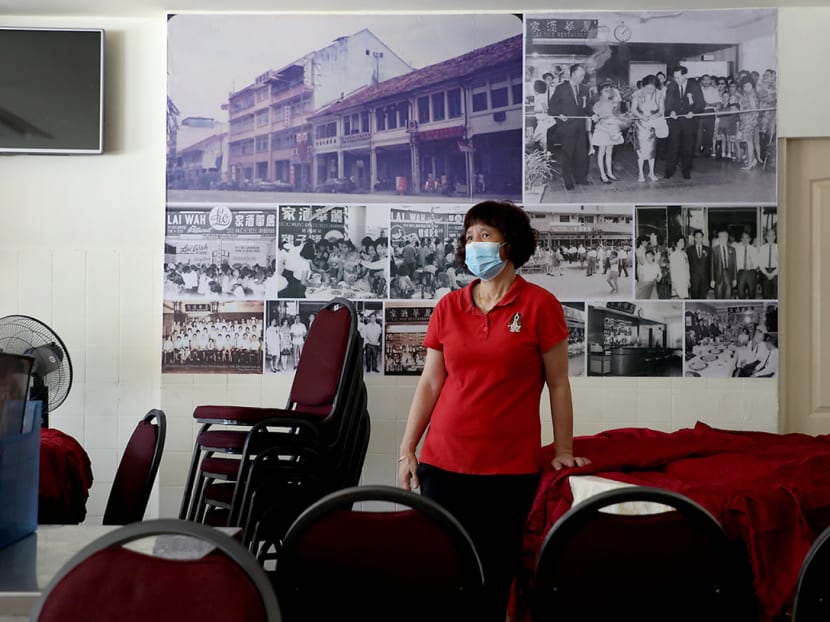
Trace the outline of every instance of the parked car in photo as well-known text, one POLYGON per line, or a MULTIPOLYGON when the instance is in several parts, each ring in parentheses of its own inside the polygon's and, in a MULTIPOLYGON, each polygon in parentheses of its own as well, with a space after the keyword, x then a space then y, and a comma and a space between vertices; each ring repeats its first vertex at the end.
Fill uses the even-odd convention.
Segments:
POLYGON ((354 184, 351 178, 330 178, 321 183, 316 186, 315 191, 321 193, 323 192, 332 193, 342 192, 347 193, 354 191, 354 184))
POLYGON ((251 190, 260 192, 287 191, 293 190, 293 186, 288 182, 281 180, 274 180, 256 179, 248 189, 251 190))

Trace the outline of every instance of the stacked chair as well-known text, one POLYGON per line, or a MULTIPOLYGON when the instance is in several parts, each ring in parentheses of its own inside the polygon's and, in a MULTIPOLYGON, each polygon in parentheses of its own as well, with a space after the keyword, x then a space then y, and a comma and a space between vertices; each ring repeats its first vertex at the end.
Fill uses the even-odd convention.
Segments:
POLYGON ((239 526, 244 529, 243 539, 255 553, 263 541, 279 543, 285 530, 308 505, 329 493, 358 484, 368 444, 370 429, 366 389, 363 378, 363 349, 354 305, 346 299, 334 298, 321 309, 310 326, 285 409, 229 406, 198 406, 193 417, 202 424, 196 441, 179 517, 213 525, 239 526))

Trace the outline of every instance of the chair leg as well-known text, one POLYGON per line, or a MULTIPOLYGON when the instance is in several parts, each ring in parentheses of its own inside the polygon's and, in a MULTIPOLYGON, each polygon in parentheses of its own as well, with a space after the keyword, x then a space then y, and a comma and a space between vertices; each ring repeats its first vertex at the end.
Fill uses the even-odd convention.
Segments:
MULTIPOLYGON (((202 452, 197 435, 197 440, 195 443, 192 458, 187 477, 181 503, 179 515, 179 519, 185 519, 189 517, 191 507, 193 503, 192 496, 194 483, 198 472, 198 465, 200 464, 202 452)), ((199 431, 199 435, 210 427, 210 424, 204 424, 199 431)))

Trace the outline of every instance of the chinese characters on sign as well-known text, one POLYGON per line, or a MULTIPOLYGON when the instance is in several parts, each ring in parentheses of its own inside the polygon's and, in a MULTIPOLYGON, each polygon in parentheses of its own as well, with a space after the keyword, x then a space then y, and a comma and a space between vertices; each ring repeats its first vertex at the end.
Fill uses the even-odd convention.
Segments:
POLYGON ((528 23, 528 33, 535 38, 564 39, 597 39, 598 20, 594 19, 531 19, 528 23))

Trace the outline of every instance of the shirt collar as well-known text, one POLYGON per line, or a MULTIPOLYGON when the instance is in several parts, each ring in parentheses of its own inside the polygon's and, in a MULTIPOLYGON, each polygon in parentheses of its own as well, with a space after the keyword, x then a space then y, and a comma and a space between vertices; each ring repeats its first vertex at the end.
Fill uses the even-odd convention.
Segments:
MULTIPOLYGON (((522 276, 517 274, 515 279, 508 290, 500 301, 492 308, 494 309, 512 304, 520 294, 526 286, 527 282, 522 276)), ((473 295, 472 291, 474 286, 482 280, 477 278, 475 279, 466 286, 461 298, 462 309, 466 312, 471 313, 479 311, 473 301, 473 295)))

